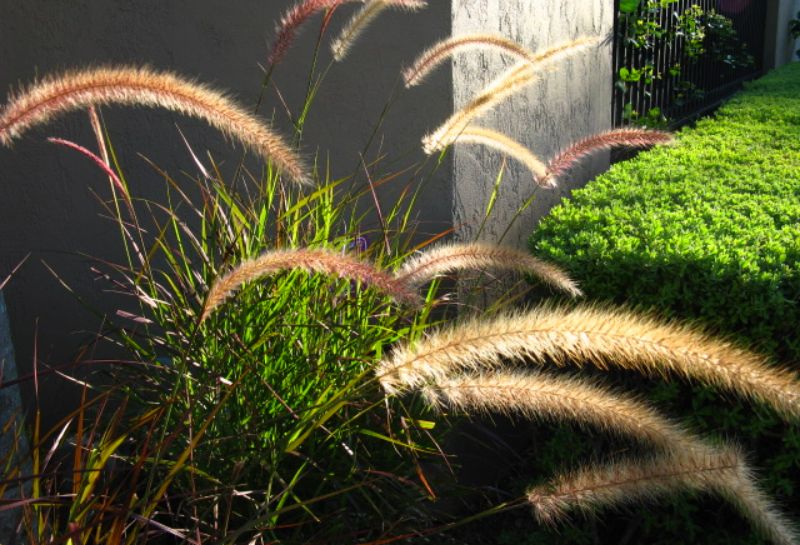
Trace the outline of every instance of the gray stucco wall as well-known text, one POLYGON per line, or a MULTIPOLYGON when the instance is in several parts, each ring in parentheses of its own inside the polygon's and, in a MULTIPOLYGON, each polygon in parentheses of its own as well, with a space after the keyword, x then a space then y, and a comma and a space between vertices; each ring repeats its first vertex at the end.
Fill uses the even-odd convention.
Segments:
POLYGON ((795 53, 797 49, 796 42, 789 33, 789 21, 795 17, 800 9, 800 0, 762 0, 768 3, 766 37, 764 56, 764 65, 766 69, 777 68, 787 63, 797 59, 795 53))
MULTIPOLYGON (((112 311, 124 302, 99 290, 109 286, 96 281, 83 254, 121 261, 117 233, 110 222, 99 217, 100 208, 91 192, 105 198, 109 193, 107 179, 81 156, 44 142, 46 136, 60 136, 95 148, 86 115, 74 113, 28 135, 11 150, 0 147, 0 279, 30 251, 33 255, 5 289, 21 374, 29 373, 37 327, 40 359, 56 366, 70 361, 81 342, 91 338, 101 321, 80 306, 41 264, 45 262, 82 297, 102 311, 112 311)), ((116 63, 145 64, 177 72, 231 91, 244 105, 255 103, 275 22, 293 0, 142 0, 134 3, 123 0, 0 0, 0 102, 8 91, 36 76, 71 67, 116 63)), ((431 43, 450 35, 450 2, 434 0, 427 10, 415 14, 387 11, 369 29, 344 63, 333 68, 315 102, 304 139, 304 153, 330 159, 334 177, 352 174, 360 153, 393 91, 401 89, 399 71, 431 43)), ((140 152, 181 180, 181 172, 196 172, 174 125, 178 124, 196 150, 210 149, 229 175, 239 154, 203 124, 164 112, 104 108, 103 114, 135 195, 154 199, 164 195, 162 179, 136 154, 140 152)), ((399 92, 366 159, 387 154, 386 172, 397 171, 423 158, 418 142, 433 121, 452 111, 451 77, 448 70, 440 70, 421 90, 399 92)), ((295 113, 302 101, 320 17, 305 28, 283 64, 275 71, 275 81, 295 113)), ((420 201, 428 203, 421 232, 439 232, 449 226, 449 166, 428 182, 420 201)), ((288 134, 290 126, 274 92, 269 92, 262 113, 266 118, 275 113, 276 127, 288 134)), ((64 400, 63 385, 44 381, 41 400, 64 400)), ((387 202, 414 176, 410 173, 380 191, 387 202)), ((357 8, 351 4, 337 12, 330 31, 333 35, 357 8)), ((321 57, 324 63, 331 57, 326 48, 321 57)))
MULTIPOLYGON (((25 434, 22 430, 24 419, 19 386, 12 383, 18 378, 17 374, 7 312, 2 292, 0 292, 0 384, 4 385, 0 389, 0 456, 6 464, 9 453, 16 452, 14 459, 21 459, 28 450, 28 445, 25 434)), ((20 519, 20 510, 7 510, 0 513, 0 543, 10 543, 12 538, 16 533, 16 527, 20 519)), ((4 499, 16 499, 20 497, 17 486, 9 485, 6 491, 4 499)), ((29 489, 29 484, 25 483, 24 487, 29 489)), ((23 473, 30 473, 29 469, 23 473)))
MULTIPOLYGON (((546 161, 574 140, 610 128, 612 67, 611 42, 583 53, 549 70, 522 93, 502 105, 478 123, 501 131, 525 145, 546 161)), ((537 51, 585 36, 605 38, 613 31, 613 1, 555 0, 453 0, 453 34, 474 32, 499 33, 537 51)), ((526 168, 513 161, 508 161, 493 216, 486 225, 480 239, 499 241, 520 205, 535 194, 535 202, 513 225, 503 241, 509 245, 523 247, 539 219, 575 187, 583 185, 587 180, 608 167, 608 154, 601 154, 575 171, 572 178, 555 190, 536 189, 526 168)), ((481 147, 456 145, 453 152, 455 181, 453 215, 459 238, 472 241, 476 236, 502 161, 501 154, 481 147)), ((485 85, 514 62, 494 53, 484 54, 476 52, 457 57, 452 66, 455 106, 462 107, 485 85)))

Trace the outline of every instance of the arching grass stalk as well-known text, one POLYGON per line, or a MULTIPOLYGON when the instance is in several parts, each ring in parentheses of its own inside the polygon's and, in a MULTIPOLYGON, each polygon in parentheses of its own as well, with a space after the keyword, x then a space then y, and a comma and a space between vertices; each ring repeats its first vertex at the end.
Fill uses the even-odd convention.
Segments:
POLYGON ((360 35, 382 12, 393 7, 409 11, 414 11, 427 7, 427 0, 366 0, 366 4, 345 26, 337 38, 332 41, 331 50, 335 60, 341 62, 347 55, 360 35))
POLYGON ((302 184, 310 183, 310 175, 300 159, 283 141, 280 137, 256 118, 245 111, 222 94, 207 87, 166 72, 158 72, 142 67, 115 67, 74 71, 45 79, 11 98, 0 112, 0 143, 7 146, 31 128, 47 122, 59 114, 91 106, 118 104, 164 108, 204 120, 231 138, 236 139, 247 148, 259 154, 268 162, 272 162, 295 182, 302 184))
POLYGON ((602 508, 621 504, 656 500, 665 495, 686 491, 715 493, 728 501, 766 537, 776 545, 793 545, 799 543, 797 531, 755 484, 752 474, 741 451, 735 446, 727 445, 700 452, 693 450, 677 450, 643 460, 625 461, 611 464, 585 467, 575 472, 559 476, 550 483, 529 489, 527 495, 537 518, 544 523, 552 524, 565 517, 567 511, 576 510, 592 513, 602 508))
POLYGON ((794 371, 775 366, 765 358, 727 342, 715 339, 701 330, 620 309, 585 306, 579 306, 572 309, 546 306, 529 312, 502 315, 490 320, 475 319, 440 331, 423 342, 402 347, 380 362, 375 372, 388 393, 416 388, 463 370, 495 369, 508 359, 538 364, 575 365, 590 364, 602 369, 612 366, 638 371, 651 376, 677 376, 717 387, 765 404, 786 417, 793 418, 800 416, 800 384, 794 371))

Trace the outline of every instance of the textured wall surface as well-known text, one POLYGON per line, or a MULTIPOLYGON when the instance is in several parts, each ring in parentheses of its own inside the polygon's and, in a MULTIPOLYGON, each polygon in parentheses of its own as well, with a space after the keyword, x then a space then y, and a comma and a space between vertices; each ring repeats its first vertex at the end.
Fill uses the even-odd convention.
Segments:
MULTIPOLYGON (((13 347, 3 294, 0 291, 0 383, 7 383, 15 380, 17 376, 13 347)), ((7 386, 0 389, 0 422, 5 427, 10 421, 22 422, 22 411, 20 391, 19 386, 7 386)), ((13 445, 17 445, 17 451, 26 452, 27 446, 24 435, 16 435, 18 426, 10 426, 7 431, 0 433, 0 452, 3 457, 15 450, 13 445)), ((10 543, 19 519, 19 510, 12 509, 0 513, 0 543, 10 543)), ((19 498, 18 493, 12 485, 6 492, 6 498, 19 498)))
MULTIPOLYGON (((109 197, 108 181, 80 155, 44 142, 47 135, 64 137, 94 148, 94 141, 85 114, 74 113, 27 134, 12 150, 0 148, 0 279, 28 253, 33 253, 5 290, 21 374, 30 371, 36 329, 41 360, 53 365, 69 362, 79 345, 99 328, 99 319, 81 307, 42 264, 46 263, 89 304, 108 312, 125 303, 99 291, 108 284, 95 281, 86 255, 121 261, 118 236, 110 221, 102 219, 94 193, 102 199, 109 197)), ((258 94, 276 19, 295 0, 143 0, 131 3, 125 0, 0 0, 0 103, 7 92, 39 75, 71 67, 116 63, 143 64, 175 71, 227 90, 243 104, 253 105, 258 94)), ((429 9, 418 13, 386 12, 367 30, 344 63, 331 68, 310 113, 303 152, 329 162, 334 176, 350 175, 358 165, 360 154, 392 94, 396 95, 366 159, 386 154, 384 172, 396 172, 424 158, 418 146, 431 118, 443 117, 452 110, 449 70, 441 70, 422 88, 407 93, 399 83, 399 70, 428 45, 450 34, 450 4, 442 0, 433 0, 429 9)), ((163 200, 165 183, 138 154, 144 155, 179 180, 191 182, 184 174, 197 172, 175 128, 179 126, 197 151, 208 149, 223 163, 223 172, 230 174, 240 154, 202 123, 164 112, 104 107, 103 115, 135 196, 163 200)), ((303 31, 284 62, 273 76, 290 109, 296 113, 305 95, 307 77, 321 19, 317 16, 303 31)), ((438 176, 428 181, 422 202, 442 203, 427 210, 421 232, 441 232, 449 223, 449 168, 442 168, 438 176)), ((286 134, 292 128, 275 90, 271 88, 261 112, 266 117, 274 115, 276 127, 286 134)), ((387 203, 415 176, 410 172, 380 190, 387 203)), ((357 8, 349 4, 335 14, 330 32, 334 34, 357 8)), ((51 390, 42 400, 64 398, 51 390)), ((320 59, 323 66, 331 59, 326 48, 320 59)))
MULTIPOLYGON (((501 131, 524 144, 546 161, 566 145, 580 137, 611 128, 611 44, 607 43, 591 51, 584 52, 546 72, 524 92, 514 97, 481 120, 479 124, 501 131)), ((486 32, 502 34, 536 51, 584 36, 607 37, 613 30, 613 0, 511 0, 500 2, 493 0, 453 0, 453 33, 486 32)), ((508 162, 493 216, 479 237, 493 242, 500 240, 521 204, 535 194, 534 204, 519 217, 505 236, 504 242, 522 248, 539 219, 571 189, 580 185, 608 166, 608 154, 603 154, 575 171, 571 180, 554 191, 535 188, 526 169, 512 160, 508 162)), ((456 145, 453 153, 456 185, 454 200, 454 218, 461 239, 470 240, 476 236, 502 161, 499 153, 477 146, 456 145)), ((465 105, 480 89, 514 62, 495 53, 472 52, 458 57, 453 64, 454 97, 456 108, 465 105)))
POLYGON ((795 52, 797 48, 797 40, 793 39, 789 31, 789 21, 796 17, 800 8, 800 0, 762 0, 767 2, 767 19, 765 33, 764 66, 767 70, 782 66, 797 59, 795 52))
POLYGON ((789 21, 797 17, 800 6, 800 0, 780 0, 777 16, 777 22, 775 36, 774 65, 772 67, 776 68, 798 59, 795 53, 797 49, 797 41, 793 38, 789 32, 789 21))

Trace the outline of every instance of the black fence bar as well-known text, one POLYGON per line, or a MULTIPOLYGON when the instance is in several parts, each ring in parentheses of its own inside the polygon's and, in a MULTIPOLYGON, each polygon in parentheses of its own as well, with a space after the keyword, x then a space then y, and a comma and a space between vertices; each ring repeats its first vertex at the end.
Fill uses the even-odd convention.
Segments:
POLYGON ((678 0, 663 8, 657 7, 651 9, 649 0, 640 1, 643 6, 636 15, 626 18, 619 11, 620 0, 615 0, 616 23, 613 50, 614 74, 614 90, 612 109, 614 126, 622 126, 640 121, 655 121, 662 116, 674 127, 714 107, 737 90, 745 80, 759 76, 762 72, 766 19, 766 2, 762 0, 678 0), (708 22, 711 11, 729 19, 733 33, 708 30, 703 45, 705 52, 692 57, 680 20, 694 5, 702 9, 701 21, 708 22), (658 30, 643 44, 635 42, 644 26, 658 30), (630 73, 640 71, 640 80, 624 82, 620 71, 624 68, 630 73), (736 52, 738 61, 731 62, 730 52, 736 52), (741 61, 748 56, 753 60, 750 64, 741 61))

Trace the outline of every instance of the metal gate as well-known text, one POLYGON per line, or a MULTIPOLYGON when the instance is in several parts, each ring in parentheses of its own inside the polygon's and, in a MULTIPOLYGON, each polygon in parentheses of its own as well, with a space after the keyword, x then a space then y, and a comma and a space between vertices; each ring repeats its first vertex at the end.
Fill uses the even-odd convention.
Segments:
POLYGON ((644 0, 636 13, 626 16, 619 11, 620 0, 615 0, 614 59, 614 89, 612 109, 614 127, 633 123, 658 124, 659 119, 666 118, 670 127, 678 126, 712 108, 740 88, 742 82, 762 74, 767 4, 764 0, 678 0, 664 7, 648 0, 644 0), (698 20, 706 24, 703 54, 697 54, 697 34, 691 34, 692 13, 706 14, 698 20), (752 59, 752 64, 744 65, 745 55, 752 59), (731 51, 718 50, 725 43, 731 51), (712 16, 711 9, 719 16, 712 16))

